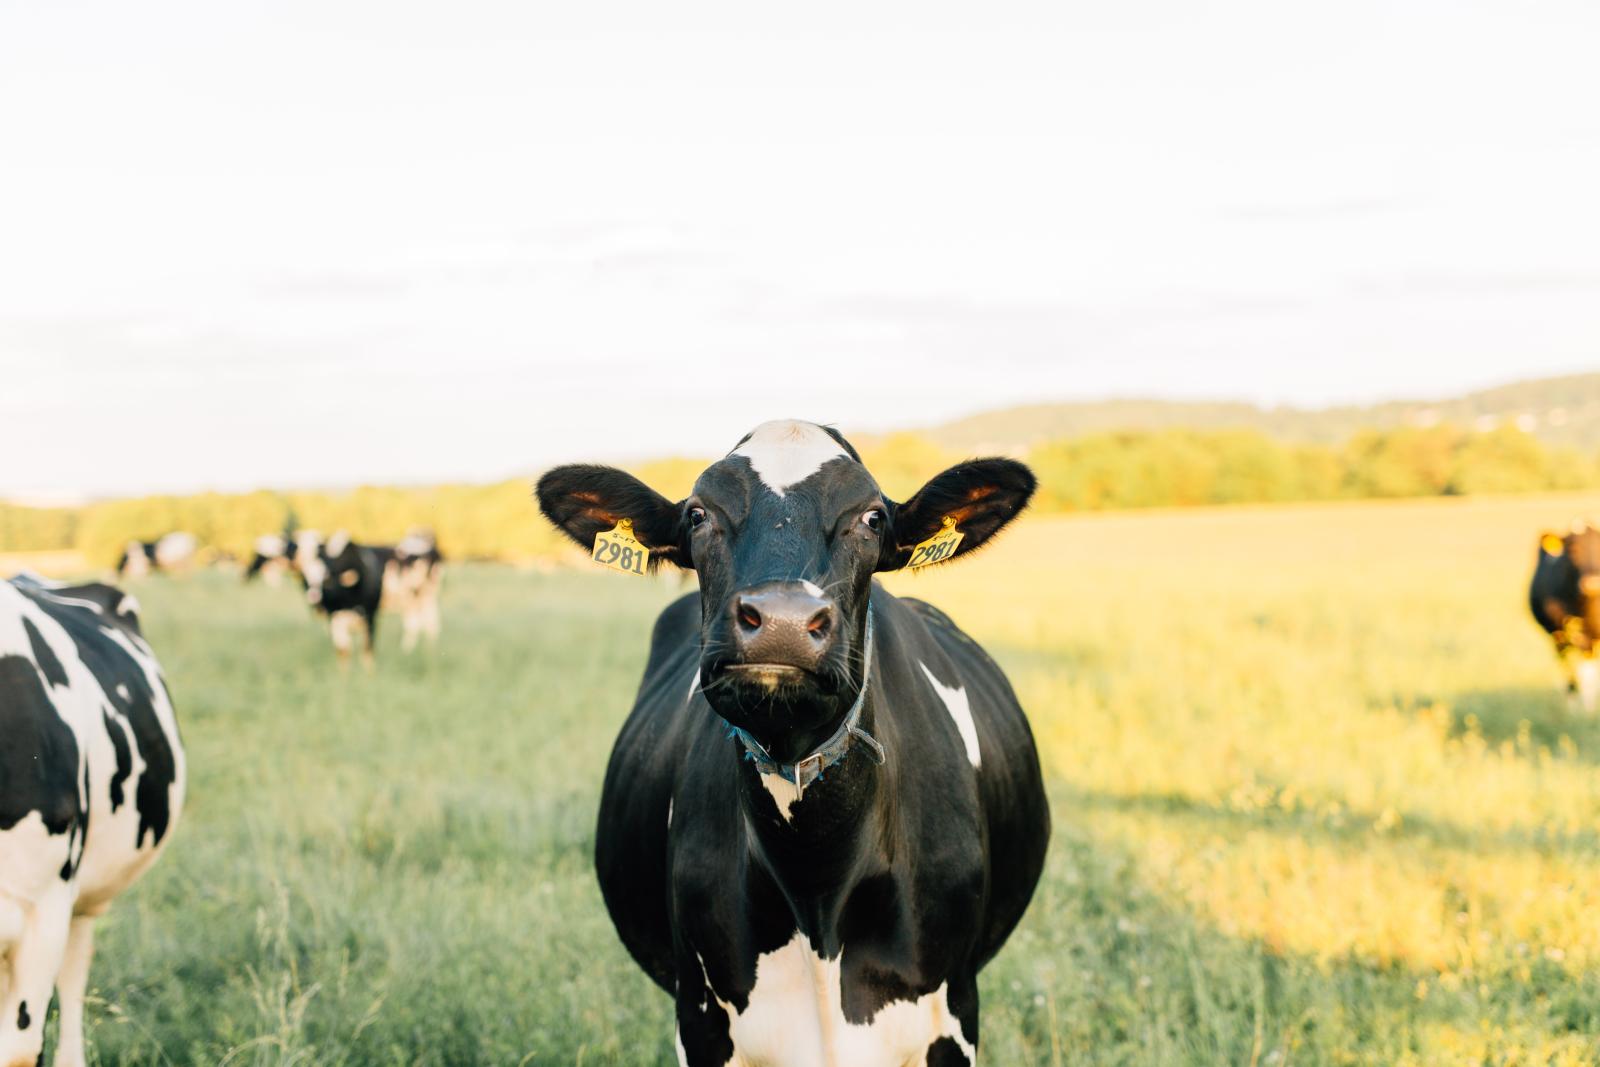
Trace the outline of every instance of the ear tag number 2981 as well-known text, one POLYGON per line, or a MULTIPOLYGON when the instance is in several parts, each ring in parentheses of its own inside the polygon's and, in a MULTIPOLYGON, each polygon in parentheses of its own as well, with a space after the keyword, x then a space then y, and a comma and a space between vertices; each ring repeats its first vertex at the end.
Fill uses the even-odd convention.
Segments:
POLYGON ((956 527, 956 519, 948 516, 943 519, 943 528, 932 537, 916 545, 907 564, 909 570, 937 563, 947 559, 955 553, 964 536, 956 527))
POLYGON ((631 519, 620 519, 614 529, 597 534, 591 555, 592 560, 609 569, 632 575, 645 576, 649 550, 634 537, 631 519))

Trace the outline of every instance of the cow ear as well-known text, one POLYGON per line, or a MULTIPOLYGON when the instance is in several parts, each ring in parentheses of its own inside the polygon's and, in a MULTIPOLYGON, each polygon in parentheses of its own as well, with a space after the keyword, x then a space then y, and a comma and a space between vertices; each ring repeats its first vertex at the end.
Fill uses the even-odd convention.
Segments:
POLYGON ((535 489, 541 511, 551 522, 585 550, 592 549, 596 535, 615 527, 621 519, 631 520, 635 537, 650 550, 651 563, 662 560, 684 567, 692 566, 684 541, 681 505, 672 503, 633 476, 614 468, 595 465, 568 465, 549 470, 539 480, 535 489))
POLYGON ((893 509, 891 545, 887 543, 878 570, 896 570, 906 565, 917 545, 939 533, 950 519, 963 538, 950 558, 969 552, 985 543, 1024 509, 1035 489, 1037 479, 1026 465, 1010 459, 991 458, 967 461, 950 468, 930 480, 913 497, 893 509))

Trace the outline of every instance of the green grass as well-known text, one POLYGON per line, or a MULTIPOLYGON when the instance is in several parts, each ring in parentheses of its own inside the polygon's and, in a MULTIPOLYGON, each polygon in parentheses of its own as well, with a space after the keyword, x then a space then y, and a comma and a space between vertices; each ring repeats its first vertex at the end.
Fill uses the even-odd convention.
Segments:
MULTIPOLYGON (((986 1064, 1520 1064, 1600 1061, 1600 723, 1565 709, 1550 652, 1521 604, 1536 535, 1600 500, 1537 499, 1220 510, 1031 521, 973 560, 893 583, 938 602, 996 653, 1029 709, 1048 769, 1057 830, 1045 879, 1022 927, 982 979, 986 1064)), ((634 967, 614 937, 590 871, 593 819, 605 757, 636 686, 652 616, 677 587, 593 572, 540 576, 483 566, 449 573, 444 642, 435 656, 403 660, 390 619, 375 677, 338 675, 326 639, 287 590, 242 587, 222 574, 138 584, 147 631, 167 667, 191 759, 190 805, 167 857, 105 919, 91 983, 91 1056, 101 1064, 672 1064, 670 1004, 634 967)))

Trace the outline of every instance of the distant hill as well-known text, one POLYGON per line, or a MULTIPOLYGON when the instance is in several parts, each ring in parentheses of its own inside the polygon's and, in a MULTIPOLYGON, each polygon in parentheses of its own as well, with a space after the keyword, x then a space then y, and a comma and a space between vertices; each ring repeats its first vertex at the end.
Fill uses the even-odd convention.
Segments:
POLYGON ((1405 425, 1426 426, 1442 422, 1486 430, 1510 422, 1530 431, 1546 444, 1573 447, 1589 453, 1600 449, 1600 372, 1520 382, 1446 399, 1389 402, 1368 406, 1344 406, 1314 409, 1287 407, 1265 408, 1246 403, 1185 402, 1130 399, 1031 405, 989 411, 919 431, 954 452, 1018 452, 1042 441, 1074 438, 1094 433, 1129 430, 1249 428, 1286 442, 1337 444, 1363 429, 1391 429, 1405 425))

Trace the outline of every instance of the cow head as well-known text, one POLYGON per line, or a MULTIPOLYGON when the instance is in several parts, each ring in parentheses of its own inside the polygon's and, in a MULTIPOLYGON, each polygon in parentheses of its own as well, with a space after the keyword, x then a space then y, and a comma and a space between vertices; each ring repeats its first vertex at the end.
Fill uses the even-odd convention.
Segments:
POLYGON ((352 608, 358 605, 360 591, 365 580, 359 549, 344 531, 337 531, 325 543, 317 542, 313 555, 301 554, 305 561, 302 565, 308 601, 330 612, 352 608))
POLYGON ((793 761, 824 741, 854 700, 861 686, 872 575, 905 567, 915 546, 940 531, 949 517, 964 536, 953 558, 979 547, 1021 511, 1034 490, 1035 478, 1025 465, 1005 458, 964 462, 940 474, 902 504, 887 498, 845 438, 829 428, 794 420, 760 425, 700 475, 689 498, 673 503, 622 470, 582 464, 557 468, 542 476, 536 490, 543 514, 586 550, 598 534, 629 518, 635 535, 650 551, 652 565, 663 561, 698 572, 702 613, 700 685, 716 713, 756 738, 776 760, 793 761))

